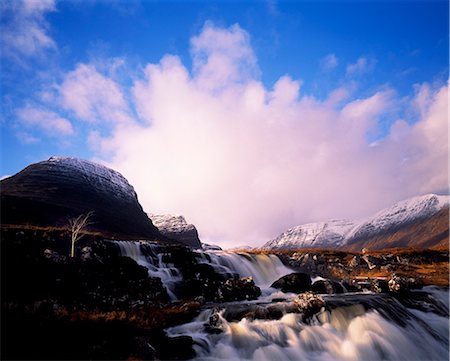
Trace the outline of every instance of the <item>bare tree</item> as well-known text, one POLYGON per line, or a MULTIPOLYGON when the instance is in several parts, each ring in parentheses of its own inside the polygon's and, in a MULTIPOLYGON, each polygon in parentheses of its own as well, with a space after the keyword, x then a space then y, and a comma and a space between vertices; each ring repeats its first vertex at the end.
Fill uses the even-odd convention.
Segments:
POLYGON ((80 234, 87 226, 91 224, 90 219, 93 213, 92 211, 85 214, 81 214, 77 217, 73 217, 68 219, 71 235, 71 246, 70 257, 74 257, 75 253, 75 244, 82 236, 82 234, 80 234))

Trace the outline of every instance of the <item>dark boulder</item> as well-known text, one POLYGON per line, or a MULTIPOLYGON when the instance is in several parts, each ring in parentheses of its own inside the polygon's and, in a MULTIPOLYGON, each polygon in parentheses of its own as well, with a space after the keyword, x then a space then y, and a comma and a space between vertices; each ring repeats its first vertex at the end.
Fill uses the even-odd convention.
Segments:
POLYGON ((222 275, 218 274, 211 265, 198 263, 198 264, 192 263, 189 268, 183 267, 181 270, 183 274, 183 282, 180 283, 176 292, 180 298, 189 299, 193 299, 197 297, 201 297, 208 301, 213 301, 217 296, 217 290, 224 279, 222 275))
POLYGON ((192 337, 188 336, 178 336, 176 337, 168 337, 163 339, 159 344, 157 349, 158 351, 158 358, 164 360, 187 360, 193 358, 196 354, 193 348, 193 341, 192 337))
POLYGON ((208 322, 204 324, 204 328, 207 333, 212 334, 219 334, 223 332, 224 330, 224 325, 223 318, 219 309, 215 308, 213 312, 209 318, 208 322))
POLYGON ((56 263, 63 263, 67 262, 67 257, 58 253, 59 252, 54 251, 50 249, 45 249, 44 253, 44 257, 49 260, 56 263))
POLYGON ((371 281, 371 286, 370 288, 372 292, 377 293, 385 293, 389 292, 388 282, 386 280, 382 279, 375 279, 371 281))
POLYGON ((283 276, 272 284, 271 287, 279 289, 283 292, 290 292, 299 293, 307 291, 311 289, 311 279, 309 275, 305 273, 292 273, 288 275, 283 276))
POLYGON ((325 306, 325 302, 322 297, 311 292, 306 292, 299 295, 294 299, 294 305, 297 307, 298 311, 304 315, 304 319, 310 317, 316 313, 320 312, 323 307, 325 306))
POLYGON ((410 278, 404 277, 397 275, 394 274, 388 282, 389 291, 394 294, 404 294, 408 293, 411 289, 417 289, 422 288, 422 283, 421 281, 414 278, 410 278))
POLYGON ((247 278, 233 279, 235 278, 228 279, 220 285, 217 291, 217 295, 216 300, 220 302, 238 301, 245 300, 253 300, 258 298, 261 294, 260 288, 256 286, 252 278, 248 277, 247 278))
POLYGON ((361 288, 356 282, 352 281, 351 283, 344 281, 343 280, 342 284, 346 291, 351 293, 352 292, 361 292, 362 290, 361 288))
POLYGON ((339 294, 344 293, 344 289, 342 285, 338 282, 330 280, 320 280, 313 283, 311 289, 313 291, 320 294, 339 294))

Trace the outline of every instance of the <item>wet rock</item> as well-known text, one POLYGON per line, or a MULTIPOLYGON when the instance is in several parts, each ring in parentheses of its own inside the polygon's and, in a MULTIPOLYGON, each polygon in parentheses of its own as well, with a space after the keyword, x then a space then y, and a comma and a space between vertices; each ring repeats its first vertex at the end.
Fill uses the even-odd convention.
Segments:
POLYGON ((163 339, 158 348, 158 353, 159 359, 168 360, 187 360, 193 358, 196 354, 193 348, 193 341, 192 337, 188 336, 177 336, 163 339))
POLYGON ((59 252, 54 251, 50 249, 45 249, 44 252, 44 257, 48 260, 57 263, 64 263, 67 261, 67 257, 58 253, 59 252))
POLYGON ((369 268, 371 270, 375 268, 380 265, 380 260, 376 257, 369 255, 365 254, 362 258, 367 264, 367 265, 369 268))
POLYGON ((417 309, 424 312, 432 312, 444 317, 448 318, 449 314, 448 303, 443 301, 436 298, 431 294, 427 292, 421 291, 413 291, 408 294, 404 297, 399 298, 400 302, 407 307, 417 309))
POLYGON ((94 259, 94 255, 93 252, 92 247, 88 246, 86 246, 81 249, 81 254, 80 259, 83 261, 91 260, 94 259))
POLYGON ((350 259, 349 266, 353 268, 360 266, 363 262, 361 261, 361 257, 358 255, 354 256, 351 260, 350 259))
POLYGON ((274 304, 265 304, 245 303, 233 304, 226 307, 221 315, 223 318, 229 322, 241 321, 244 317, 249 320, 259 319, 276 320, 281 318, 288 313, 298 313, 300 312, 293 302, 281 302, 274 304))
POLYGON ((210 265, 206 264, 193 264, 188 268, 182 269, 184 281, 179 286, 179 288, 176 293, 180 295, 181 298, 187 298, 192 299, 198 297, 203 297, 204 300, 211 301, 215 299, 217 294, 217 291, 223 281, 223 276, 215 272, 214 268, 210 265))
POLYGON ((409 290, 422 288, 423 285, 421 281, 417 279, 404 277, 397 275, 394 274, 388 283, 389 290, 391 293, 398 294, 404 294, 409 292, 409 290))
POLYGON ((208 322, 204 324, 204 328, 207 333, 212 334, 219 334, 223 332, 224 330, 223 318, 222 317, 219 309, 215 308, 213 312, 209 318, 208 322))
POLYGON ((229 279, 220 285, 217 291, 217 295, 216 300, 220 302, 224 302, 246 300, 250 300, 257 299, 261 294, 260 288, 256 286, 252 278, 248 276, 248 278, 233 279, 229 279))
POLYGON ((391 279, 390 279, 388 283, 389 291, 393 293, 404 293, 408 292, 410 288, 408 280, 404 277, 401 277, 397 275, 393 275, 391 279))
POLYGON ((155 360, 157 357, 157 352, 155 348, 149 343, 146 337, 139 336, 135 336, 135 337, 131 339, 131 351, 129 357, 128 355, 128 360, 155 360))
POLYGON ((342 283, 343 287, 345 287, 346 291, 349 292, 361 292, 362 290, 356 282, 354 283, 350 283, 345 281, 343 282, 342 283))
POLYGON ((310 317, 316 313, 320 312, 325 303, 324 299, 320 296, 311 292, 306 292, 299 295, 293 301, 299 312, 301 312, 304 316, 306 318, 310 317))
POLYGON ((376 279, 372 280, 370 288, 372 292, 379 293, 387 293, 389 290, 388 282, 386 280, 382 279, 376 279))
POLYGON ((290 292, 299 293, 307 291, 311 289, 311 279, 309 275, 305 273, 292 273, 288 275, 282 277, 273 283, 271 287, 279 289, 283 292, 290 292))
POLYGON ((344 289, 341 284, 335 281, 329 280, 320 280, 315 282, 314 282, 313 286, 312 284, 311 290, 317 293, 322 294, 339 294, 344 293, 344 289))

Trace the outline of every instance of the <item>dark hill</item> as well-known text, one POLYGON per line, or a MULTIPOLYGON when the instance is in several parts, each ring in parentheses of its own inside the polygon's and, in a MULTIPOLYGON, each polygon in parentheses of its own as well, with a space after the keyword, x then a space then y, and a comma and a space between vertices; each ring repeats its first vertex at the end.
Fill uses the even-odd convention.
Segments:
POLYGON ((67 225, 67 218, 93 211, 92 223, 89 229, 100 232, 111 237, 133 239, 167 239, 162 236, 143 210, 139 203, 134 189, 120 173, 98 164, 75 158, 65 158, 53 157, 48 160, 30 165, 17 174, 1 181, 1 225, 27 225, 63 227, 67 225))

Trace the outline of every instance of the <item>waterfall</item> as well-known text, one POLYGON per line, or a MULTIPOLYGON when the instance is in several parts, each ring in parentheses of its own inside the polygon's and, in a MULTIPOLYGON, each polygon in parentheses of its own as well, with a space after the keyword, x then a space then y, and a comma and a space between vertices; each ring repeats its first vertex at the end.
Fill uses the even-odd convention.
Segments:
POLYGON ((263 288, 267 288, 275 281, 284 275, 292 273, 294 271, 283 265, 283 264, 279 258, 275 255, 240 253, 217 251, 212 251, 208 252, 199 252, 202 258, 202 262, 207 263, 213 266, 216 272, 223 274, 237 274, 241 277, 252 277, 255 282, 255 284, 263 288))
MULTIPOLYGON (((285 275, 294 272, 285 266, 276 255, 256 254, 238 253, 218 251, 203 252, 201 251, 195 251, 200 263, 206 263, 212 266, 217 273, 231 277, 235 276, 244 277, 252 277, 256 285, 265 290, 276 280, 285 275)), ((115 241, 121 255, 129 257, 148 269, 149 276, 154 277, 159 277, 166 287, 172 301, 176 299, 174 291, 177 283, 182 281, 182 276, 180 271, 163 257, 167 252, 164 246, 153 244, 147 242, 131 241, 115 241), (142 251, 143 244, 148 251, 145 255, 142 251)))
POLYGON ((165 331, 171 336, 189 335, 193 338, 196 355, 195 360, 252 360, 256 361, 273 360, 309 360, 313 361, 338 360, 348 361, 369 360, 449 360, 448 290, 441 292, 445 295, 434 299, 444 301, 441 306, 447 310, 447 315, 443 315, 406 308, 391 298, 370 294, 354 296, 342 295, 329 296, 329 299, 347 304, 347 298, 352 297, 350 304, 322 311, 307 322, 297 313, 286 313, 279 319, 273 320, 257 319, 253 320, 245 318, 234 320, 226 320, 225 308, 218 312, 217 308, 204 310, 199 316, 190 323, 170 328, 165 331), (221 328, 221 333, 209 333, 205 327, 212 320, 221 328), (361 302, 355 304, 355 297, 359 297, 361 302), (373 301, 374 308, 366 308, 373 301))
POLYGON ((177 298, 174 292, 177 283, 182 280, 182 276, 179 270, 170 262, 165 262, 163 258, 164 253, 159 252, 159 246, 151 243, 145 243, 147 249, 149 254, 145 255, 143 254, 141 249, 142 243, 138 241, 118 241, 114 242, 118 247, 121 256, 126 256, 131 258, 137 262, 138 264, 147 268, 149 276, 160 278, 166 289, 171 300, 176 300, 177 298))

